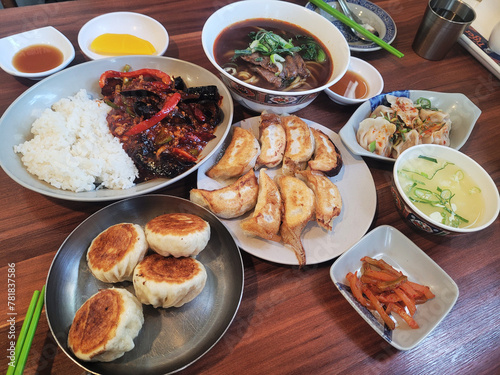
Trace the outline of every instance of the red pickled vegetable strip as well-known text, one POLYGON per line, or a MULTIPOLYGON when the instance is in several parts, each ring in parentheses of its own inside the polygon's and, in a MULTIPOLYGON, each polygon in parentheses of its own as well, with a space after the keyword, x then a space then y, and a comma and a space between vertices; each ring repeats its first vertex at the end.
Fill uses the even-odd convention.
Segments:
POLYGON ((393 291, 401 298, 402 302, 406 305, 411 316, 415 315, 416 309, 415 302, 400 288, 397 288, 393 291))
POLYGON ((361 288, 361 284, 358 278, 357 277, 357 270, 355 273, 349 272, 346 276, 346 277, 349 282, 350 287, 353 295, 362 305, 370 309, 374 308, 369 301, 368 302, 364 296, 363 296, 361 288))
POLYGON ((385 311, 379 300, 377 298, 367 287, 363 287, 362 289, 363 293, 367 296, 370 301, 374 306, 376 310, 380 315, 385 323, 391 330, 395 330, 395 323, 385 311))
POLYGON ((419 326, 415 320, 409 315, 406 312, 402 307, 397 304, 393 304, 393 306, 391 306, 391 310, 401 316, 412 329, 417 329, 420 327, 419 326))

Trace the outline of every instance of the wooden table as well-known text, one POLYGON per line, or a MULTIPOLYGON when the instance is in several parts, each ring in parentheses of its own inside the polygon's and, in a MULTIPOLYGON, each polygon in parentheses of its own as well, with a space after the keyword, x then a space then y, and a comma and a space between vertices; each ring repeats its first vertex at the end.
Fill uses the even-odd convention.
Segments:
MULTIPOLYGON (((377 193, 377 210, 370 229, 386 224, 399 229, 446 271, 459 286, 460 295, 454 308, 435 330, 415 349, 405 352, 397 351, 371 329, 335 288, 329 277, 329 269, 334 260, 301 269, 267 262, 243 252, 245 279, 243 299, 235 319, 225 335, 207 354, 180 374, 324 374, 351 373, 374 374, 484 374, 497 372, 500 355, 499 317, 500 220, 481 232, 460 237, 436 237, 411 229, 397 214, 390 192, 392 164, 366 160, 375 181, 377 193)), ((468 141, 461 150, 482 165, 499 185, 500 179, 500 82, 460 46, 456 45, 443 61, 425 61, 412 51, 411 44, 427 1, 374 0, 396 21, 398 33, 393 45, 406 55, 401 60, 384 51, 353 54, 370 62, 379 69, 385 80, 385 91, 400 89, 418 89, 464 93, 481 109, 482 113, 468 141)), ((19 186, 1 170, 0 175, 0 265, 2 278, 0 316, 1 368, 6 369, 7 362, 3 343, 7 341, 7 270, 9 262, 16 265, 16 287, 17 333, 20 328, 33 291, 42 288, 54 255, 64 240, 78 224, 107 204, 68 202, 48 198, 19 186)), ((146 5, 136 0, 79 0, 66 2, 0 10, 0 37, 48 25, 55 26, 71 40, 77 51, 72 66, 86 61, 77 45, 77 35, 81 26, 94 16, 113 11, 137 11, 153 17, 166 26, 172 40, 165 55, 195 63, 215 72, 201 48, 201 29, 211 13, 230 1, 193 0, 173 1, 149 0, 146 5)), ((26 374, 77 374, 84 373, 58 347, 51 334, 43 313, 26 368, 26 374)), ((338 132, 356 108, 336 105, 322 93, 312 104, 296 114, 338 132)), ((0 114, 33 83, 15 78, 0 71, 0 114)), ((196 180, 194 175, 159 193, 187 197, 189 189, 195 186, 196 180)), ((234 121, 257 115, 236 105, 234 121)), ((305 6, 306 0, 296 2, 305 6)))

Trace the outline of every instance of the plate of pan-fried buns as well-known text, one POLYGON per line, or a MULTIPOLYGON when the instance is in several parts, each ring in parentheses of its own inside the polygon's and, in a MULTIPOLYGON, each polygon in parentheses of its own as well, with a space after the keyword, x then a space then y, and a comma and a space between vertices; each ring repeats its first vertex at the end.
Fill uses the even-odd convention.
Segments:
POLYGON ((45 307, 49 326, 61 349, 87 372, 97 374, 166 374, 176 372, 188 366, 203 356, 222 338, 237 312, 242 296, 244 279, 242 258, 236 242, 227 229, 215 215, 185 199, 164 195, 148 195, 119 201, 100 210, 81 223, 68 237, 58 251, 51 266, 47 280, 45 307))
POLYGON ((368 167, 361 157, 352 154, 343 145, 338 135, 324 126, 294 115, 279 115, 263 112, 260 116, 249 118, 233 125, 228 136, 218 154, 212 156, 198 171, 197 188, 190 191, 190 200, 214 213, 224 223, 243 250, 262 259, 282 264, 304 266, 328 261, 343 253, 365 234, 372 222, 376 207, 376 192, 374 182, 368 167))

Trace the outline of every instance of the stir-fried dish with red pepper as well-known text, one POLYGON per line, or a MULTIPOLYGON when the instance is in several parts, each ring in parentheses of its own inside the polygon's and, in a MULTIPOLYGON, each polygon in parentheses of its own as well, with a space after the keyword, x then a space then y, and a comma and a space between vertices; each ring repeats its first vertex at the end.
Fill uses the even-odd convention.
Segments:
POLYGON ((216 86, 207 86, 187 88, 181 77, 173 77, 157 69, 142 69, 128 72, 106 71, 101 76, 99 82, 104 101, 112 108, 108 114, 107 119, 110 130, 115 137, 119 138, 126 152, 133 160, 139 171, 139 180, 144 181, 159 177, 173 178, 195 165, 201 152, 209 141, 215 137, 214 133, 217 126, 222 122, 223 114, 220 105, 222 99, 216 86))

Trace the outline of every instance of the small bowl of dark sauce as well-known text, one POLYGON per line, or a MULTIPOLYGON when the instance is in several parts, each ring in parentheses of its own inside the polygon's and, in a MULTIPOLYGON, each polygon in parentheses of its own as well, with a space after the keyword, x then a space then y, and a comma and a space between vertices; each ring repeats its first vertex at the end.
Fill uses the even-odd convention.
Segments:
POLYGON ((73 45, 63 34, 53 27, 49 26, 13 35, 0 39, 0 67, 6 72, 14 76, 23 77, 35 80, 40 80, 66 67, 75 58, 75 51, 73 45))
POLYGON ((324 90, 328 97, 337 104, 346 105, 352 105, 359 104, 381 93, 384 86, 384 82, 382 76, 374 66, 361 59, 351 56, 348 68, 346 72, 339 81, 324 90))

